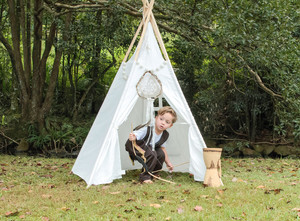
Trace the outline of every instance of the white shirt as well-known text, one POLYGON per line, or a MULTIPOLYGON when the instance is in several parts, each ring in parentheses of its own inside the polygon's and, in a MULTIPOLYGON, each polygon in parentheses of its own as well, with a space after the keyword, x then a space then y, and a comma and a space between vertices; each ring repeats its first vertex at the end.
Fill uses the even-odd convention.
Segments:
MULTIPOLYGON (((141 140, 146 136, 147 132, 147 126, 146 126, 144 127, 143 127, 140 129, 136 131, 133 131, 133 132, 135 135, 137 139, 137 140, 141 140)), ((154 132, 154 136, 155 142, 156 143, 161 139, 162 133, 158 135, 154 132)), ((166 148, 167 144, 167 141, 165 141, 161 146, 166 148)), ((150 145, 152 145, 152 140, 151 138, 150 145)))

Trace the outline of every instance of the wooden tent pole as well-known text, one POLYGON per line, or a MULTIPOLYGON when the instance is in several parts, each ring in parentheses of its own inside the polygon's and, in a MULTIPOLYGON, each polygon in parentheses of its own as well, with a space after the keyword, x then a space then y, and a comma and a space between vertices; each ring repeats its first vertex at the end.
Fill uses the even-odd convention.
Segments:
POLYGON ((146 12, 146 17, 143 29, 140 40, 137 47, 135 58, 134 60, 136 61, 138 57, 140 50, 143 40, 150 18, 150 14, 151 15, 154 2, 154 0, 151 0, 150 5, 149 3, 147 14, 146 12))
POLYGON ((165 47, 160 33, 156 22, 154 16, 152 12, 151 13, 151 20, 150 20, 154 31, 159 44, 161 48, 162 52, 163 53, 166 60, 168 61, 169 59, 167 52, 165 47))
POLYGON ((141 21, 139 26, 135 34, 134 38, 133 38, 129 47, 123 60, 123 62, 126 62, 131 50, 132 50, 132 48, 140 31, 143 25, 143 21, 141 21))
MULTIPOLYGON (((157 24, 152 11, 151 10, 151 14, 150 17, 151 15, 150 21, 152 25, 154 32, 159 44, 163 54, 165 58, 165 60, 169 60, 169 58, 165 47, 157 24)), ((148 0, 143 0, 143 2, 146 1, 146 4, 149 4, 148 0)))
POLYGON ((146 17, 146 7, 148 4, 147 5, 148 1, 149 0, 142 0, 143 4, 143 19, 142 19, 144 22, 144 18, 146 17), (147 3, 146 4, 146 2, 147 2, 147 3))
POLYGON ((150 14, 148 13, 153 9, 149 10, 149 7, 147 11, 146 10, 146 1, 148 0, 142 0, 144 5, 143 6, 144 11, 143 12, 143 17, 135 34, 127 51, 123 60, 123 62, 126 62, 129 55, 132 49, 137 37, 139 34, 142 27, 145 23, 144 21, 145 17, 146 17, 150 14))
POLYGON ((145 25, 144 26, 140 40, 136 51, 135 60, 137 60, 140 50, 141 45, 146 31, 149 20, 151 24, 163 54, 165 58, 165 60, 169 60, 169 58, 165 47, 160 33, 152 11, 154 0, 151 0, 151 3, 148 2, 148 0, 142 0, 143 2, 143 17, 142 21, 141 21, 133 39, 132 40, 130 45, 122 62, 126 62, 129 55, 136 40, 137 36, 138 36, 143 25, 145 25), (147 8, 146 6, 148 6, 148 10, 147 8))

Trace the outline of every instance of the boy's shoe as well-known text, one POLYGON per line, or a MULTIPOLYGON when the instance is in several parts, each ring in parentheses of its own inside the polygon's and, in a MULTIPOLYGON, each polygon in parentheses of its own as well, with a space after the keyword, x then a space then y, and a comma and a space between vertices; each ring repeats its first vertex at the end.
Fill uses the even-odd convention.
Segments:
POLYGON ((151 180, 146 180, 142 181, 142 184, 152 184, 154 182, 151 180))

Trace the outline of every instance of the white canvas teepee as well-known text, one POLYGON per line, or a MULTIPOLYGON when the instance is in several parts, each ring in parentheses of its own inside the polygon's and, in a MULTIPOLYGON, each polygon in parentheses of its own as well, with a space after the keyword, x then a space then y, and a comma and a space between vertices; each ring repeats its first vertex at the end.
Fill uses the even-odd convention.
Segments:
POLYGON ((164 98, 173 109, 177 112, 178 120, 172 128, 168 129, 170 136, 168 142, 167 151, 170 159, 174 166, 188 161, 189 163, 179 167, 175 167, 173 171, 189 172, 193 174, 196 181, 203 181, 206 169, 203 158, 203 150, 206 146, 194 119, 180 87, 168 57, 155 21, 152 11, 154 0, 148 3, 148 0, 143 0, 144 4, 144 18, 140 25, 129 49, 118 71, 98 114, 94 122, 72 169, 72 172, 85 180, 88 186, 93 185, 104 184, 113 182, 113 180, 121 178, 127 169, 132 169, 141 168, 138 162, 133 167, 125 149, 125 143, 131 130, 131 125, 136 126, 146 121, 146 102, 137 95, 136 86, 141 77, 146 71, 150 71, 158 77, 162 84, 163 93, 159 103, 160 107, 162 104, 161 99, 164 98), (136 38, 142 26, 143 28, 140 40, 136 50, 132 57, 126 62, 129 53, 136 38))

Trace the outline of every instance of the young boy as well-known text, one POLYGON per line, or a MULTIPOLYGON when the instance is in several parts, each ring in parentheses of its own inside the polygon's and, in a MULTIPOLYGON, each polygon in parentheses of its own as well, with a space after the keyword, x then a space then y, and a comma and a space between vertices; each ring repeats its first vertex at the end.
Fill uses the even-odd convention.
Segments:
MULTIPOLYGON (((142 154, 132 147, 132 142, 136 140, 136 145, 143 149, 145 151, 144 155, 146 159, 146 164, 149 172, 152 173, 153 171, 162 170, 164 161, 171 172, 173 170, 173 166, 168 157, 166 150, 166 142, 170 134, 165 130, 173 126, 177 119, 176 112, 169 106, 165 106, 160 109, 155 119, 155 132, 154 136, 155 142, 155 151, 152 150, 152 136, 153 130, 148 126, 144 126, 135 130, 129 134, 129 138, 125 145, 126 149, 129 153, 131 159, 133 160, 137 159, 135 155, 141 156, 142 154)), ((152 177, 145 169, 140 175, 140 181, 143 183, 152 183, 152 177)))

